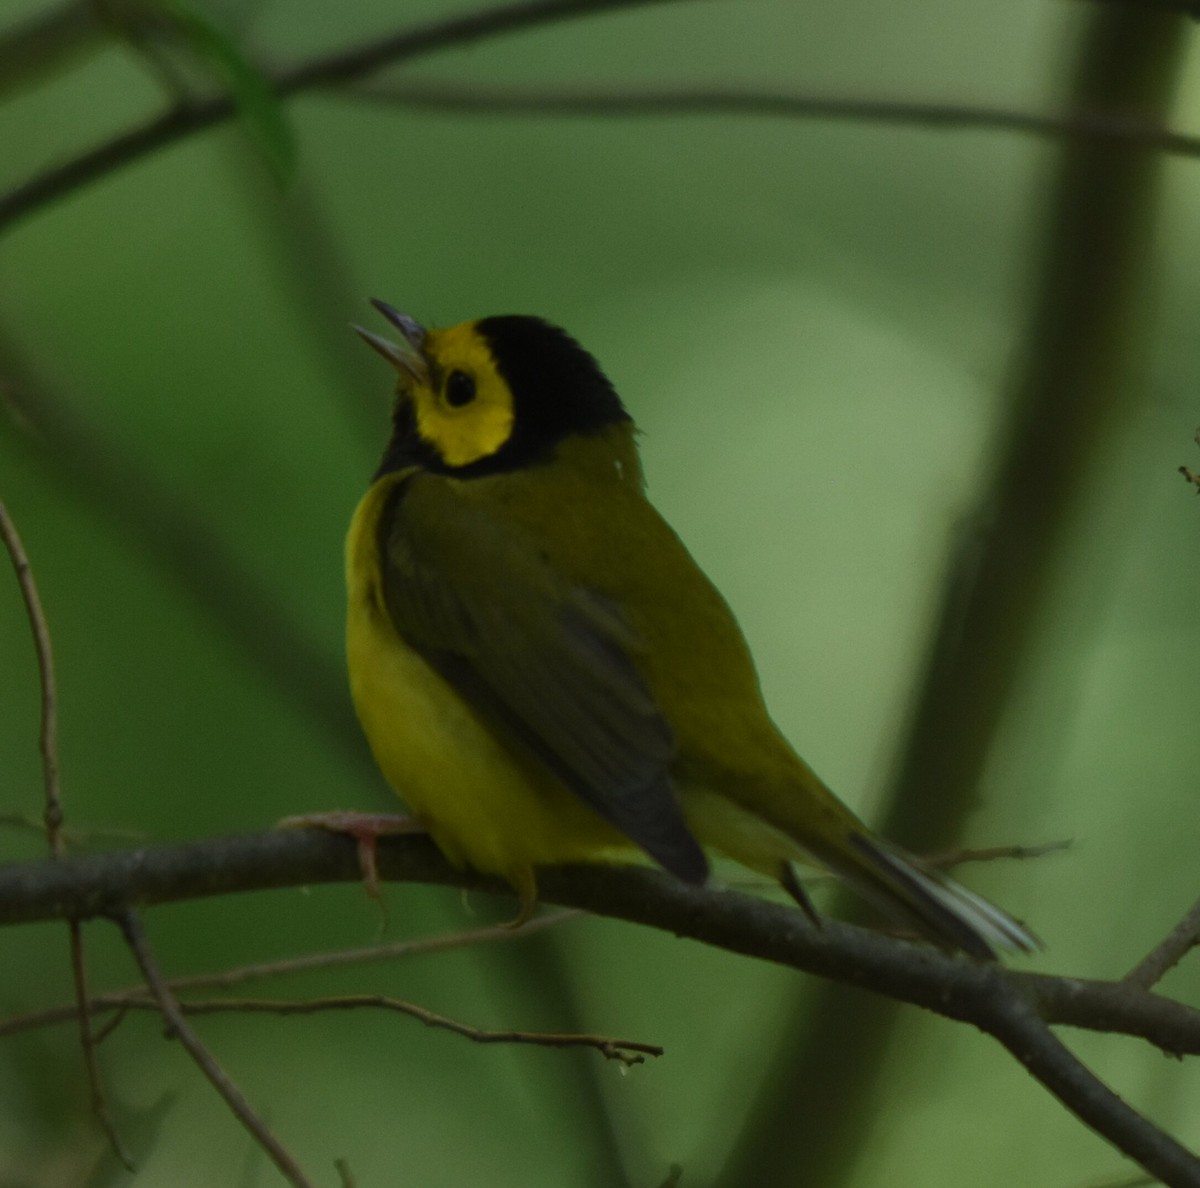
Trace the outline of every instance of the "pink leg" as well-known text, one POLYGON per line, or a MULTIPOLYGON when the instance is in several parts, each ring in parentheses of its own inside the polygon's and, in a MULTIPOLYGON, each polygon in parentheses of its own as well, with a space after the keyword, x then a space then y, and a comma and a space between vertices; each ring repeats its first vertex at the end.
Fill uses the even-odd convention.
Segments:
POLYGON ((376 857, 377 842, 380 837, 404 835, 427 832, 426 827, 414 817, 399 814, 370 813, 351 811, 331 811, 289 816, 276 823, 279 828, 320 828, 353 838, 357 842, 359 863, 366 891, 375 900, 381 899, 376 857))

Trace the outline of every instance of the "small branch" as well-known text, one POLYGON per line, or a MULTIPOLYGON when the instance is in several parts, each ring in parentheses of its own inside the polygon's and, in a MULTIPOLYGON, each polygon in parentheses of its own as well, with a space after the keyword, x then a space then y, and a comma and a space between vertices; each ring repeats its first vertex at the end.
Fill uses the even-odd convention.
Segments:
POLYGON ((328 55, 322 55, 276 76, 277 91, 283 96, 317 87, 339 86, 367 76, 387 66, 488 38, 568 20, 669 3, 677 3, 681 0, 513 0, 509 3, 440 19, 328 55))
MULTIPOLYGON (((375 963, 443 952, 484 943, 514 941, 580 917, 579 911, 563 910, 536 916, 517 928, 495 926, 454 932, 432 937, 315 954, 242 966, 212 974, 202 974, 168 980, 167 985, 173 993, 230 988, 257 981, 328 969, 375 963)), ((0 1020, 0 1037, 65 1022, 76 1016, 76 1004, 61 1004, 0 1020)), ((144 998, 145 988, 140 984, 91 997, 87 1006, 93 1015, 126 1010, 132 1000, 144 998)))
POLYGON ((1029 1004, 1006 998, 983 1025, 1034 1077, 1088 1125, 1171 1188, 1197 1188, 1200 1184, 1200 1162, 1193 1153, 1141 1116, 1086 1068, 1050 1031, 1029 1004))
MULTIPOLYGON (((387 66, 487 38, 565 20, 681 0, 519 0, 508 4, 412 26, 391 35, 310 59, 265 78, 279 97, 286 97, 319 87, 344 84, 387 66)), ((23 217, 164 146, 223 122, 236 114, 233 98, 222 95, 180 103, 170 110, 125 131, 77 157, 50 168, 0 196, 0 233, 23 217)))
POLYGON ((980 848, 960 848, 922 856, 924 862, 939 869, 946 869, 973 862, 989 862, 999 860, 1015 860, 1026 861, 1067 850, 1072 844, 1070 838, 1036 845, 1015 845, 980 848))
MULTIPOLYGON (((1180 466, 1178 469, 1181 475, 1200 492, 1200 474, 1198 474, 1186 466, 1180 466)), ((1200 430, 1193 436, 1197 444, 1200 445, 1200 430)))
POLYGON ((243 1095, 204 1046, 185 1020, 179 1004, 172 994, 159 970, 140 922, 132 910, 126 909, 114 915, 168 1027, 168 1032, 178 1038, 198 1066, 238 1119, 264 1150, 287 1180, 297 1188, 314 1188, 288 1152, 260 1118, 256 1115, 243 1095))
POLYGON ((896 125, 940 129, 1002 131, 1053 139, 1079 137, 1125 143, 1188 158, 1200 158, 1200 137, 1172 132, 1151 121, 1105 112, 1080 111, 1050 115, 970 104, 866 98, 701 86, 646 90, 543 90, 485 87, 464 83, 377 81, 372 79, 344 87, 340 93, 346 97, 399 107, 482 115, 647 118, 692 115, 730 115, 896 125))
POLYGON ((57 749, 57 689, 49 629, 38 592, 35 578, 19 534, 2 500, 0 500, 0 536, 11 559, 24 602, 33 637, 39 668, 41 695, 41 718, 40 743, 45 795, 44 824, 51 851, 58 858, 64 854, 64 845, 61 832, 63 817, 60 795, 57 749))
MULTIPOLYGON (((627 1067, 642 1063, 647 1055, 658 1057, 663 1054, 662 1046, 589 1034, 532 1032, 517 1030, 488 1030, 463 1023, 410 1002, 379 994, 356 994, 301 1000, 271 999, 225 999, 178 1001, 178 1008, 186 1016, 238 1013, 266 1013, 286 1016, 368 1008, 392 1011, 414 1018, 428 1026, 447 1030, 480 1044, 498 1044, 507 1043, 558 1048, 593 1047, 608 1059, 617 1060, 627 1067)), ((143 992, 126 996, 121 1005, 128 1010, 158 1009, 157 1003, 143 992)))
POLYGON ((78 1029, 89 1089, 91 1111, 101 1128, 115 1156, 130 1173, 136 1172, 136 1166, 121 1141, 109 1111, 97 1051, 100 1038, 93 1033, 92 1022, 91 998, 88 985, 81 924, 77 919, 69 919, 68 924, 72 972, 75 1000, 68 1010, 78 1023, 78 1029))
POLYGON ((1127 974, 1123 980, 1127 984, 1148 990, 1152 987, 1193 948, 1200 943, 1200 900, 1198 900, 1167 937, 1127 974))

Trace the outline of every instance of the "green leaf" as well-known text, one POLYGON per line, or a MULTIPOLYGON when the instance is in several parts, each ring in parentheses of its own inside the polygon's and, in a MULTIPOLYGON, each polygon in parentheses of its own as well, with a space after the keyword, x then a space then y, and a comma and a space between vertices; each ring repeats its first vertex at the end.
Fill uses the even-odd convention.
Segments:
POLYGON ((261 150, 277 180, 283 185, 294 175, 297 152, 295 136, 278 97, 269 81, 255 65, 248 60, 228 34, 185 0, 157 0, 157 4, 169 17, 195 53, 212 68, 229 90, 243 123, 261 150))

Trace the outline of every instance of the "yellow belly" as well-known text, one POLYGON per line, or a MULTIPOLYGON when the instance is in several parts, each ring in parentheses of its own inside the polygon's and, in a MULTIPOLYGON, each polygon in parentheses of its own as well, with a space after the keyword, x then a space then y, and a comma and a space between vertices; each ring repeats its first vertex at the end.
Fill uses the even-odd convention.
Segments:
POLYGON ((509 750, 444 679, 397 635, 382 599, 374 526, 393 483, 384 479, 373 486, 357 509, 347 541, 348 594, 347 654, 353 703, 375 758, 386 779, 424 825, 449 861, 503 877, 528 901, 534 895, 534 866, 579 861, 636 860, 637 848, 546 772, 509 750))

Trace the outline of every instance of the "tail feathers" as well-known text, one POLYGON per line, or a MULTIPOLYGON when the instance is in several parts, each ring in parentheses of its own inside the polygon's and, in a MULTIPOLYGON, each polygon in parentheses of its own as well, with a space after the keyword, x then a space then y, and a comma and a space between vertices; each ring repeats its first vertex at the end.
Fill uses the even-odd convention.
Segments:
POLYGON ((849 838, 850 844, 865 860, 860 869, 838 871, 892 916, 901 916, 934 941, 961 950, 979 959, 994 960, 999 950, 1032 952, 1042 947, 1037 937, 1011 916, 983 898, 887 842, 856 833, 849 838))

